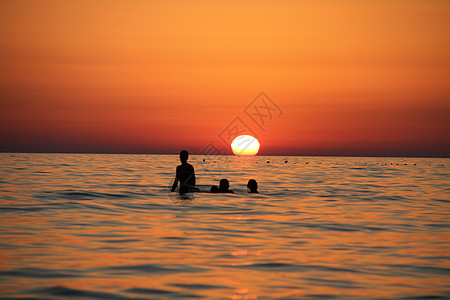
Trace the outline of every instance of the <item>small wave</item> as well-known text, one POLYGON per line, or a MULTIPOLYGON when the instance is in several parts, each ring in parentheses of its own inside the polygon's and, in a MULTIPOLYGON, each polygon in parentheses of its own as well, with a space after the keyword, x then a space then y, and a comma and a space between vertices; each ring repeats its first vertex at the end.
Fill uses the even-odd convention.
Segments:
POLYGON ((278 222, 278 224, 290 226, 295 225, 295 226, 311 228, 315 228, 326 231, 339 231, 346 232, 369 231, 382 231, 387 230, 387 228, 374 226, 359 225, 355 225, 336 223, 323 223, 319 224, 311 223, 289 222, 278 222))
POLYGON ((412 297, 408 297, 394 298, 392 299, 407 300, 430 300, 437 299, 449 299, 450 297, 450 292, 447 296, 429 295, 425 295, 412 297))
POLYGON ((352 281, 344 280, 337 280, 318 278, 313 278, 310 277, 306 278, 301 278, 310 282, 321 284, 325 284, 325 285, 334 287, 339 288, 352 289, 359 288, 363 288, 363 287, 356 283, 352 281))
POLYGON ((442 228, 450 228, 450 223, 427 223, 429 224, 425 224, 425 226, 431 227, 442 228))
POLYGON ((26 212, 36 212, 41 211, 46 209, 45 207, 33 205, 26 205, 28 206, 22 205, 10 205, 8 206, 1 206, 0 208, 0 212, 17 212, 21 211, 26 212))
POLYGON ((111 239, 109 240, 97 240, 97 242, 110 243, 131 243, 143 241, 139 239, 111 239))
POLYGON ((133 274, 136 272, 148 274, 156 274, 154 275, 162 274, 185 273, 190 273, 203 272, 207 270, 203 268, 189 266, 185 265, 180 265, 172 264, 169 266, 163 266, 155 264, 144 264, 140 265, 136 265, 114 266, 96 269, 102 271, 106 271, 123 274, 133 274))
POLYGON ((368 198, 363 198, 363 200, 372 201, 408 201, 409 199, 405 197, 401 196, 389 195, 385 195, 387 196, 375 196, 368 198))
POLYGON ((154 211, 155 209, 164 210, 165 210, 171 207, 171 206, 161 204, 153 203, 147 203, 137 204, 121 202, 120 203, 118 202, 119 203, 114 203, 114 205, 121 209, 136 210, 141 211, 150 210, 154 211))
POLYGON ((128 193, 130 192, 122 193, 103 193, 99 192, 91 191, 61 190, 63 191, 43 191, 33 196, 39 199, 56 200, 60 200, 64 199, 69 200, 84 200, 105 199, 116 199, 137 198, 134 196, 138 193, 128 193))
POLYGON ((73 236, 86 237, 91 237, 112 238, 125 237, 125 235, 117 234, 73 234, 73 236))
POLYGON ((450 200, 442 199, 431 199, 434 201, 446 203, 450 203, 450 200))
POLYGON ((77 271, 69 270, 55 270, 51 269, 33 268, 18 268, 20 269, 15 269, 3 271, 0 271, 0 276, 26 277, 31 278, 63 278, 82 277, 82 273, 77 271))
POLYGON ((410 274, 410 276, 422 276, 425 274, 444 275, 449 276, 450 274, 450 268, 442 267, 420 266, 414 265, 410 265, 388 264, 384 264, 383 266, 389 267, 393 269, 398 269, 403 270, 408 274, 410 274))
POLYGON ((272 272, 272 271, 289 272, 302 272, 318 270, 319 271, 345 272, 350 273, 362 273, 362 271, 352 269, 338 268, 328 266, 316 265, 300 265, 285 263, 258 263, 256 264, 248 264, 250 265, 244 264, 245 265, 227 266, 230 267, 239 268, 254 269, 272 272))
POLYGON ((27 291, 28 293, 32 293, 37 294, 48 296, 67 297, 79 297, 86 298, 107 299, 118 299, 120 300, 129 298, 115 294, 102 292, 88 291, 77 289, 68 288, 63 286, 54 286, 50 287, 40 288, 36 289, 27 291))
POLYGON ((141 294, 145 295, 169 297, 182 298, 203 298, 203 296, 201 296, 193 294, 186 294, 178 292, 166 290, 147 288, 133 288, 125 290, 124 291, 124 292, 137 294, 141 294))
POLYGON ((183 241, 181 240, 186 240, 186 238, 182 237, 173 237, 169 236, 167 237, 162 237, 159 239, 174 240, 178 240, 183 241))
POLYGON ((171 286, 172 286, 189 289, 197 289, 201 290, 214 289, 218 289, 227 288, 226 286, 216 285, 198 284, 171 284, 171 286))
POLYGON ((108 198, 114 198, 112 199, 119 198, 125 198, 128 196, 121 194, 104 193, 90 192, 85 191, 87 192, 80 191, 82 192, 78 192, 74 191, 76 192, 64 192, 56 193, 66 199, 85 199, 108 198))
POLYGON ((178 295, 178 293, 173 291, 163 290, 159 289, 141 288, 131 288, 133 289, 128 289, 123 292, 125 292, 142 294, 155 295, 178 295))

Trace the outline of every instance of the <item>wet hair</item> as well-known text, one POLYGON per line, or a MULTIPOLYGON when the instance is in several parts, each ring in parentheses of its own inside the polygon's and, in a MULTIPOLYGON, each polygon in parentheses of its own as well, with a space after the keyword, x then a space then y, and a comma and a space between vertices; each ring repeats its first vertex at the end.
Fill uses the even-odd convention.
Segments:
POLYGON ((180 150, 180 154, 179 156, 181 161, 187 161, 189 156, 189 152, 186 150, 182 150, 181 152, 180 150))
POLYGON ((247 184, 247 188, 251 191, 248 192, 253 193, 258 193, 258 185, 256 181, 257 180, 251 179, 250 179, 247 184))

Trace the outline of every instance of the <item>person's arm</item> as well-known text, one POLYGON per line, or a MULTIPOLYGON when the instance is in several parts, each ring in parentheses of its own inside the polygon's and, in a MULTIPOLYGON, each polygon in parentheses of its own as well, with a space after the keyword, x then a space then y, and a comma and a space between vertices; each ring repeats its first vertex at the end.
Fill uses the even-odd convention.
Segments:
POLYGON ((178 180, 176 176, 175 179, 171 189, 171 192, 174 192, 178 184, 178 180))
POLYGON ((176 170, 176 174, 174 182, 171 189, 171 192, 174 192, 178 184, 178 167, 176 170))
POLYGON ((195 173, 194 171, 193 178, 194 176, 193 185, 194 183, 193 191, 198 192, 200 192, 200 189, 196 187, 196 182, 195 173))

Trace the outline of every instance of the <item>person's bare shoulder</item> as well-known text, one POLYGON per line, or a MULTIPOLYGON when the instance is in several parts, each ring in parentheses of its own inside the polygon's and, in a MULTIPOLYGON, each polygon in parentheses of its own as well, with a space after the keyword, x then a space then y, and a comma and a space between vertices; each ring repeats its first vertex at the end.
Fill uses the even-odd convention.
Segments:
POLYGON ((187 163, 186 164, 184 167, 187 169, 194 170, 194 168, 191 164, 187 163))

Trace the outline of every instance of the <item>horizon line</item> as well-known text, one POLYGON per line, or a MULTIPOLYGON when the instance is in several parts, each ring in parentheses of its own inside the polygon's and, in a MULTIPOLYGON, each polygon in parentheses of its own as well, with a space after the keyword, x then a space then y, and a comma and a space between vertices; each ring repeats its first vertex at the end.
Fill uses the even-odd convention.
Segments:
MULTIPOLYGON (((5 154, 85 154, 118 155, 179 155, 179 153, 173 153, 175 152, 167 153, 157 152, 153 153, 147 152, 49 152, 45 151, 41 152, 27 151, 0 151, 0 153, 5 154)), ((257 154, 253 156, 293 156, 316 157, 365 157, 370 158, 374 157, 393 158, 450 158, 450 156, 433 156, 401 155, 387 155, 389 156, 381 155, 344 155, 322 154, 267 154, 261 155, 257 154)), ((234 154, 210 154, 190 153, 190 155, 203 156, 239 156, 234 154)))

